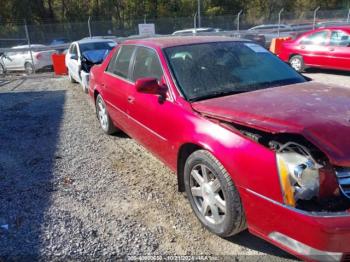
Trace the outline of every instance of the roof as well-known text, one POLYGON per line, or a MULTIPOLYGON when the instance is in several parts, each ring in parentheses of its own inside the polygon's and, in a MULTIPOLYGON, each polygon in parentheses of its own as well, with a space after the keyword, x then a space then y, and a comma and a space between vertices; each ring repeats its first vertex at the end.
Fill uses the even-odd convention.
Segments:
MULTIPOLYGON (((12 47, 14 49, 30 48, 29 47, 29 45, 21 45, 12 47)), ((31 44, 32 49, 33 48, 38 47, 45 47, 45 45, 37 44, 31 44)))
POLYGON ((333 30, 343 30, 349 32, 350 32, 350 25, 339 25, 337 26, 335 25, 331 26, 329 26, 322 28, 318 28, 318 30, 326 30, 324 29, 333 30))
POLYGON ((153 47, 164 48, 176 46, 196 44, 204 43, 217 42, 223 42, 242 41, 241 39, 231 38, 233 37, 219 36, 168 36, 166 37, 149 38, 134 40, 127 40, 123 43, 126 44, 140 44, 153 47))
POLYGON ((109 39, 97 38, 86 38, 76 41, 75 42, 79 44, 90 43, 106 42, 114 42, 113 39, 109 39))

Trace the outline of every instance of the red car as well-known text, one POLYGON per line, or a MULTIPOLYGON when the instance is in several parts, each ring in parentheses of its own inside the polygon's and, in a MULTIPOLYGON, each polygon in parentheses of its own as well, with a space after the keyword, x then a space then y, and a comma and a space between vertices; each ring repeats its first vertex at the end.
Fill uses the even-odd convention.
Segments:
POLYGON ((96 112, 103 131, 108 134, 121 130, 128 134, 149 150, 177 173, 179 191, 185 191, 194 212, 202 224, 210 231, 222 237, 228 237, 248 228, 250 232, 303 259, 338 261, 349 256, 350 248, 350 90, 343 88, 332 87, 307 81, 289 66, 257 44, 224 37, 169 37, 126 41, 112 51, 104 63, 92 69, 89 93, 96 104, 96 112))
POLYGON ((294 40, 290 41, 284 42, 278 56, 284 61, 289 63, 297 71, 301 72, 308 67, 316 67, 330 69, 345 70, 350 71, 350 26, 339 26, 337 27, 331 27, 314 30, 304 34, 294 40))

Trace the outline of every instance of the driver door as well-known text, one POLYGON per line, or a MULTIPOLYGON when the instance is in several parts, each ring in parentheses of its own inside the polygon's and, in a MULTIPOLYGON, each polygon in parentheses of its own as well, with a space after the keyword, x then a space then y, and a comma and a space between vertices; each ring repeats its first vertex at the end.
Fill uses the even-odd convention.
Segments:
POLYGON ((350 35, 347 33, 341 30, 332 30, 331 35, 329 47, 329 66, 336 69, 350 70, 350 35))
POLYGON ((69 57, 67 66, 68 66, 69 71, 74 78, 75 80, 80 81, 80 74, 79 76, 80 68, 80 59, 79 57, 77 44, 73 44, 69 50, 69 57))
POLYGON ((174 104, 168 90, 166 101, 161 101, 158 95, 141 93, 136 90, 135 83, 138 79, 147 78, 155 78, 164 83, 163 70, 159 58, 155 50, 147 47, 137 47, 133 63, 131 75, 131 80, 134 83, 128 91, 128 100, 127 110, 130 120, 129 134, 137 140, 161 159, 166 162, 171 146, 168 140, 172 140, 170 136, 173 132, 169 132, 176 124, 177 120, 175 120, 178 110, 174 104))

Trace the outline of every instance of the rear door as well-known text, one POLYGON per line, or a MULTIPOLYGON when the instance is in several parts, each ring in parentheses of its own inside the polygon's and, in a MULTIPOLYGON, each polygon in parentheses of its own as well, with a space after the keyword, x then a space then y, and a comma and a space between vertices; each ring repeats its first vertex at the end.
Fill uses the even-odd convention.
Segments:
POLYGON ((14 52, 10 52, 6 53, 6 57, 3 59, 5 66, 8 70, 16 70, 21 69, 24 67, 24 63, 23 52, 15 51, 15 49, 14 48, 14 52))
POLYGON ((340 30, 332 30, 330 39, 329 48, 330 59, 329 60, 329 66, 333 68, 338 69, 350 70, 350 36, 347 32, 340 30))
POLYGON ((303 56, 305 64, 307 65, 319 67, 327 67, 328 65, 329 47, 328 47, 330 32, 329 30, 323 30, 307 35, 301 39, 297 46, 298 53, 303 56))
POLYGON ((112 120, 115 124, 117 126, 123 130, 128 133, 129 125, 129 119, 127 114, 128 94, 133 86, 133 84, 130 79, 131 78, 130 73, 131 60, 135 50, 135 46, 129 45, 120 46, 115 52, 104 74, 102 81, 102 85, 103 97, 106 103, 108 111, 112 120))

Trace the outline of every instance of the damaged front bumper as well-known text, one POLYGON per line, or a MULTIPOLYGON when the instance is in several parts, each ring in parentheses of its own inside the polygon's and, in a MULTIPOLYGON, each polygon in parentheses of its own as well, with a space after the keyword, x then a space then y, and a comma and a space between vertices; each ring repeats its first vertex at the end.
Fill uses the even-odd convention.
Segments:
POLYGON ((302 259, 314 261, 341 261, 350 254, 350 213, 346 211, 344 212, 309 212, 290 207, 261 195, 248 189, 242 189, 241 191, 244 195, 244 202, 247 219, 249 223, 248 227, 250 232, 261 237, 270 242, 302 259))

